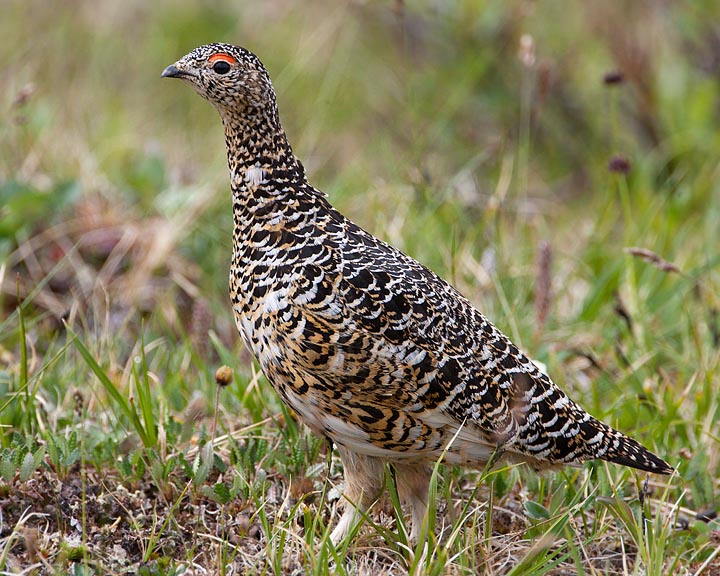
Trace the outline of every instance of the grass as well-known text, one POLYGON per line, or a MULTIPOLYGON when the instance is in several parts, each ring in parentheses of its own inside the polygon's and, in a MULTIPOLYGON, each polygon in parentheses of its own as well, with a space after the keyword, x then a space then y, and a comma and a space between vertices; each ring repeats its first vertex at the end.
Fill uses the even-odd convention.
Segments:
POLYGON ((716 224, 720 220, 719 7, 709 0, 690 3, 432 2, 309 3, 75 2, 72 9, 35 0, 11 0, 3 7, 0 100, 0 564, 0 574, 476 574, 710 574, 720 569, 718 509, 720 466, 720 257, 716 224), (161 69, 195 46, 214 39, 240 43, 260 54, 274 78, 285 128, 314 181, 346 215, 430 266, 462 291, 591 413, 635 437, 677 467, 678 475, 668 480, 597 462, 540 476, 522 467, 499 466, 482 472, 438 466, 433 479, 427 541, 412 547, 389 468, 387 495, 338 550, 328 542, 343 481, 340 463, 324 443, 309 433, 279 401, 236 336, 226 294, 231 218, 221 127, 214 111, 187 88, 159 80, 161 69), (230 385, 218 387, 215 371, 224 364, 233 369, 230 385))

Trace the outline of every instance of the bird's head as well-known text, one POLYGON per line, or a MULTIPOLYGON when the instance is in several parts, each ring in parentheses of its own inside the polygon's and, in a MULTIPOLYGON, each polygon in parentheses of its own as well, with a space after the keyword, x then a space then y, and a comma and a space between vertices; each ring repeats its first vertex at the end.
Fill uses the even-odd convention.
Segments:
POLYGON ((275 97, 271 81, 265 67, 253 53, 241 47, 222 43, 213 43, 196 48, 163 71, 162 77, 180 78, 191 84, 196 92, 213 104, 224 118, 228 113, 244 112, 249 109, 264 110, 275 109, 275 97))

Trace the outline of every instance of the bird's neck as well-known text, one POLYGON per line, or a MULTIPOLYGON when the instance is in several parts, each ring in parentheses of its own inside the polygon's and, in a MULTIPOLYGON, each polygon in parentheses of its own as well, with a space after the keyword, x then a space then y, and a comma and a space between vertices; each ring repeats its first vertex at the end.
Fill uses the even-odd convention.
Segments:
POLYGON ((272 198, 279 200, 295 191, 308 187, 304 168, 293 152, 275 111, 252 110, 229 118, 223 117, 230 175, 234 202, 253 208, 258 202, 265 203, 272 198))
POLYGON ((272 247, 282 242, 283 233, 289 233, 310 226, 325 203, 321 193, 314 189, 307 181, 304 168, 293 152, 276 114, 267 117, 243 114, 230 120, 223 118, 225 129, 231 183, 234 225, 233 238, 233 261, 241 261, 243 268, 249 260, 260 258, 272 258, 272 247), (258 246, 258 238, 262 238, 262 246, 258 246))

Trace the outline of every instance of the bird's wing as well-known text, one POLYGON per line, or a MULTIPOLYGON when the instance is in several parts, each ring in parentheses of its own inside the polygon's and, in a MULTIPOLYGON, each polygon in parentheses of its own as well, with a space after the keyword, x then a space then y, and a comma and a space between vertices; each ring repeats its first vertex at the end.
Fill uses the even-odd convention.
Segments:
MULTIPOLYGON (((343 440, 395 453, 442 450, 452 437, 459 461, 484 461, 496 446, 542 461, 570 463, 600 457, 620 461, 625 456, 612 454, 629 439, 590 416, 561 390, 453 287, 416 261, 344 219, 345 232, 334 253, 333 266, 305 265, 293 299, 303 318, 302 338, 294 338, 295 362, 321 393, 312 400, 317 404, 328 403, 321 412, 335 415, 332 427, 343 440)), ((627 464, 648 469, 658 466, 641 462, 640 454, 647 451, 632 441, 633 456, 627 464)))

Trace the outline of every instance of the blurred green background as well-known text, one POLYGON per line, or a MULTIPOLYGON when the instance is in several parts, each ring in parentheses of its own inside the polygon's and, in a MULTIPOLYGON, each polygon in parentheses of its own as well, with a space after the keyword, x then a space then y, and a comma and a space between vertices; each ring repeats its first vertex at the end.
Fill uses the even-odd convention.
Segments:
MULTIPOLYGON (((679 203, 682 209, 717 210, 717 203, 688 185, 688 174, 712 173, 718 166, 718 7, 716 2, 485 2, 481 1, 257 2, 60 2, 4 0, 2 23, 2 129, 0 179, 26 186, 39 195, 23 221, 30 226, 44 203, 57 215, 55 199, 42 200, 61 183, 73 182, 75 193, 94 194, 144 215, 172 213, 193 202, 193 186, 209 186, 213 191, 202 204, 197 230, 185 229, 189 245, 220 240, 207 222, 227 231, 228 217, 222 134, 214 111, 188 90, 159 79, 159 71, 195 46, 210 41, 236 42, 256 52, 267 65, 277 88, 282 118, 295 149, 316 182, 349 217, 401 244, 436 268, 446 265, 435 241, 435 211, 441 211, 460 241, 491 242, 491 234, 473 231, 493 198, 515 217, 572 238, 612 196, 607 164, 617 154, 629 158, 637 185, 679 203), (603 85, 604 74, 622 71, 624 83, 603 85), (395 216, 403 221, 403 230, 394 230, 395 216), (413 234, 403 213, 411 213, 413 234)), ((2 211, 5 245, 22 226, 2 211)))

